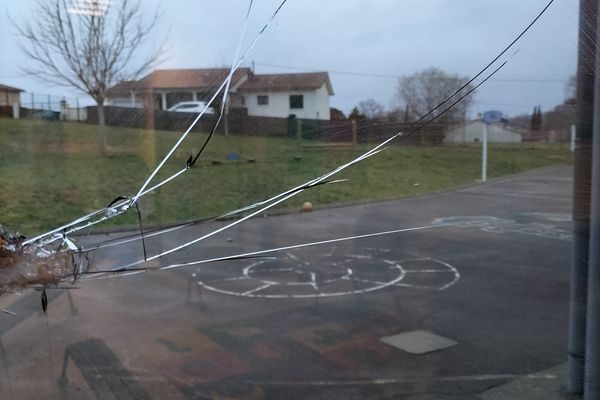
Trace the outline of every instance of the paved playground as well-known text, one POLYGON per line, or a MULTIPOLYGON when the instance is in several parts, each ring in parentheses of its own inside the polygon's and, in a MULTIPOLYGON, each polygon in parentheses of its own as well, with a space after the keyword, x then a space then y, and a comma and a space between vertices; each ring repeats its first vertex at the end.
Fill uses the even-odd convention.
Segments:
MULTIPOLYGON (((421 229, 385 235, 275 252, 272 258, 244 259, 77 284, 79 289, 49 291, 49 314, 42 314, 37 291, 0 299, 0 306, 18 315, 0 315, 0 399, 56 398, 83 399, 492 399, 496 389, 515 382, 555 388, 558 394, 565 390, 561 375, 551 371, 566 360, 569 267, 570 263, 572 168, 554 167, 478 185, 401 200, 318 210, 313 212, 256 218, 151 265, 156 266, 297 244, 406 228, 421 229)), ((146 243, 150 255, 227 224, 224 220, 186 228, 146 243)), ((95 268, 108 269, 141 256, 140 242, 99 252, 92 261, 95 268)), ((83 239, 88 241, 126 234, 120 233, 83 239)))

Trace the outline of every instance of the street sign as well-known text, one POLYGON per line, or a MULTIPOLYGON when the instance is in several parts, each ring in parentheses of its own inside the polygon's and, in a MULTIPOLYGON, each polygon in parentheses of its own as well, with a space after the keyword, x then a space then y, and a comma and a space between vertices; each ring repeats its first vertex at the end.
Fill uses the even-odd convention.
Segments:
POLYGON ((503 115, 501 111, 495 110, 491 110, 483 113, 482 118, 484 122, 483 128, 482 143, 482 170, 481 181, 487 181, 487 169, 488 147, 488 125, 496 123, 499 123, 503 121, 503 115))
POLYGON ((499 123, 503 121, 503 116, 502 112, 495 110, 491 110, 486 112, 483 114, 483 121, 487 124, 499 123))

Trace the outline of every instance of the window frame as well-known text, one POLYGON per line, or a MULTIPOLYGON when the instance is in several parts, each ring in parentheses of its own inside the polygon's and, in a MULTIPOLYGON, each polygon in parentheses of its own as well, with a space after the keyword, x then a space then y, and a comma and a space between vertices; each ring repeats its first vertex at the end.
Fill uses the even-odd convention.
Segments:
POLYGON ((257 105, 262 106, 268 106, 269 104, 269 96, 267 95, 257 95, 257 105), (263 100, 263 102, 260 101, 263 100))
POLYGON ((302 94, 290 94, 289 97, 289 108, 292 109, 296 110, 301 109, 299 110, 304 109, 304 95, 302 94), (299 108, 296 103, 292 100, 294 99, 297 103, 298 99, 300 100, 299 104, 299 108))

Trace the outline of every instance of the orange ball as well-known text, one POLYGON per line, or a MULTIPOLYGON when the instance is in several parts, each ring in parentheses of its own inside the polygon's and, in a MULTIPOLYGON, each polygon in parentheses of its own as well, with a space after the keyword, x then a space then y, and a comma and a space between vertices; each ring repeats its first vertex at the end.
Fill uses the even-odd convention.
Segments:
POLYGON ((304 212, 308 212, 313 211, 313 205, 312 203, 307 201, 308 202, 304 202, 302 206, 302 211, 304 212))

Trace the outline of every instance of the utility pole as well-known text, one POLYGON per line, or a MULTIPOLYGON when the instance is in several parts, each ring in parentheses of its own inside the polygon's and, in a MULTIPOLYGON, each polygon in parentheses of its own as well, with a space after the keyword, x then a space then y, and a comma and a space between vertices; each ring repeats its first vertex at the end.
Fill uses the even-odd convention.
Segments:
POLYGON ((594 104, 594 93, 597 22, 597 0, 580 0, 579 9, 579 33, 577 79, 577 119, 574 166, 573 207, 573 245, 571 266, 569 328, 568 351, 568 363, 569 371, 568 392, 576 394, 583 394, 585 381, 587 312, 589 235, 590 231, 589 219, 590 211, 591 151, 594 104))
POLYGON ((589 222, 589 236, 588 271, 587 313, 585 367, 584 399, 589 400, 600 399, 600 50, 597 45, 600 41, 600 32, 598 19, 600 3, 597 0, 595 10, 596 14, 595 59, 595 79, 593 87, 594 92, 593 127, 590 144, 591 148, 591 179, 590 186, 591 192, 589 222))
POLYGON ((483 127, 482 150, 482 168, 481 181, 486 183, 487 179, 487 169, 488 147, 488 136, 489 124, 484 120, 483 127))

